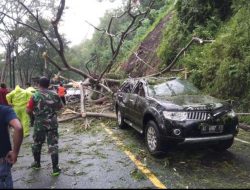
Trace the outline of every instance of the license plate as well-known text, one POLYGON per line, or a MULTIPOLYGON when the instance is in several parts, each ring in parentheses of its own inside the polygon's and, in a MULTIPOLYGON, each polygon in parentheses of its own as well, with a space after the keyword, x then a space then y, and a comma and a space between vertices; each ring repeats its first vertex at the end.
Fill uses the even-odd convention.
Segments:
POLYGON ((202 134, 217 133, 222 133, 223 131, 223 125, 205 125, 201 126, 201 132, 202 134))

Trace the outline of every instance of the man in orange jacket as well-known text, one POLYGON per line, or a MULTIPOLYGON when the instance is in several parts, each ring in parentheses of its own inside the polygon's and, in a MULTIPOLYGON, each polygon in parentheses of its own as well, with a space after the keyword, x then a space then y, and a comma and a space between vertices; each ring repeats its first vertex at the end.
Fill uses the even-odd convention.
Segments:
POLYGON ((57 90, 58 95, 61 99, 64 105, 66 105, 65 93, 66 94, 67 93, 66 88, 64 88, 62 83, 61 82, 57 90))

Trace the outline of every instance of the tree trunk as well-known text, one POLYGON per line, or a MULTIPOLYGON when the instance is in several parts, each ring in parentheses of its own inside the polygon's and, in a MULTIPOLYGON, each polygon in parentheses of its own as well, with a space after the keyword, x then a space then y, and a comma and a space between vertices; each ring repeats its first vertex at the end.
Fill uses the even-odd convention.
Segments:
POLYGON ((81 99, 80 100, 81 113, 82 115, 85 114, 85 91, 83 87, 82 82, 79 86, 81 99))

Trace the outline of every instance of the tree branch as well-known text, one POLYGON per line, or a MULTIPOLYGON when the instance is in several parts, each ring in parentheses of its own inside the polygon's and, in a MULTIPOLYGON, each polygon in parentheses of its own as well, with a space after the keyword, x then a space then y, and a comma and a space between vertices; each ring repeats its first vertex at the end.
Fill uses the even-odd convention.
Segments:
MULTIPOLYGON (((82 118, 89 117, 103 117, 112 119, 116 119, 116 115, 113 113, 102 113, 90 112, 86 112, 85 116, 82 118)), ((60 119, 58 121, 59 123, 67 121, 78 118, 82 117, 82 114, 79 113, 74 116, 70 118, 60 119)))
POLYGON ((161 75, 171 70, 171 69, 176 63, 180 56, 190 47, 193 42, 198 42, 200 44, 207 43, 211 43, 215 41, 213 40, 204 40, 197 37, 193 37, 185 47, 181 49, 181 50, 173 60, 166 68, 159 72, 155 74, 149 75, 146 77, 156 77, 161 75))
POLYGON ((6 14, 7 13, 0 12, 0 14, 6 15, 5 16, 19 24, 20 24, 29 28, 39 33, 41 33, 41 31, 33 27, 18 20, 6 14))
MULTIPOLYGON (((146 18, 146 17, 150 11, 155 1, 156 0, 151 0, 149 3, 148 9, 144 12, 139 12, 138 14, 134 15, 132 13, 131 0, 129 0, 128 6, 126 12, 132 19, 130 23, 126 29, 122 32, 121 31, 121 36, 116 47, 117 48, 114 48, 113 43, 113 38, 111 41, 111 36, 109 36, 110 38, 110 44, 112 52, 112 57, 109 63, 104 70, 100 75, 96 82, 98 82, 102 79, 105 73, 109 72, 112 67, 113 66, 118 55, 121 47, 124 41, 128 34, 136 30, 141 24, 140 24, 142 20, 146 18), (138 25, 133 28, 134 25, 137 19, 138 18, 140 17, 143 16, 143 19, 140 20, 138 25)), ((112 17, 110 22, 109 24, 109 28, 112 27, 110 26, 114 17, 112 17)))

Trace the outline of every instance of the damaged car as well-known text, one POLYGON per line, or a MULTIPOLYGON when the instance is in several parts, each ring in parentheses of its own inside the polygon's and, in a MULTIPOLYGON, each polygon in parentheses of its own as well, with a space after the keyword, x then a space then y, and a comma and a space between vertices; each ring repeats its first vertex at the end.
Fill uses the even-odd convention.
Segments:
POLYGON ((80 93, 80 89, 79 88, 69 87, 71 88, 67 88, 67 93, 65 95, 66 102, 69 103, 74 102, 72 103, 79 102, 80 102, 80 95, 81 97, 80 93))
POLYGON ((194 85, 186 80, 178 78, 172 78, 168 79, 162 78, 149 78, 145 79, 129 79, 124 82, 116 93, 115 105, 118 125, 121 129, 130 126, 140 133, 145 135, 145 141, 149 152, 153 155, 158 155, 165 151, 167 146, 185 144, 201 144, 208 145, 217 150, 222 151, 231 147, 238 132, 238 119, 230 103, 218 99, 201 93, 194 85))

